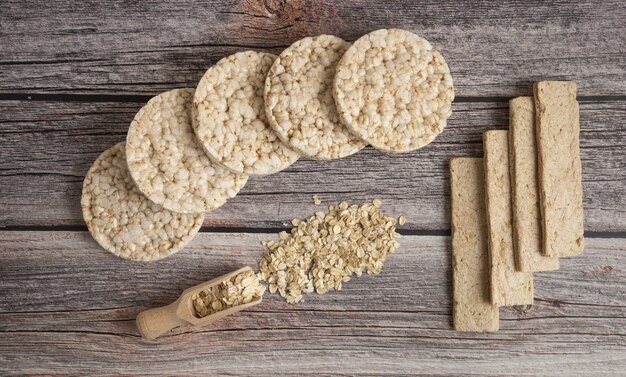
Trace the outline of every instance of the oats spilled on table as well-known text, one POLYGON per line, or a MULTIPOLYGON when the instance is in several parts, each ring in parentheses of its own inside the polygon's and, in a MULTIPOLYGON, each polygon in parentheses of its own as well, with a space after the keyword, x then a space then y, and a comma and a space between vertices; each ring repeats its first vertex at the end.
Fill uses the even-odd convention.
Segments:
POLYGON ((405 225, 406 221, 406 217, 404 215, 400 215, 402 216, 399 216, 398 220, 398 224, 402 226, 403 225, 405 225))
POLYGON ((350 205, 344 201, 337 205, 330 205, 327 213, 319 211, 305 221, 294 219, 290 234, 284 231, 279 233, 279 239, 265 243, 269 250, 259 262, 260 276, 262 280, 267 282, 271 293, 277 292, 290 303, 303 302, 303 293, 315 292, 322 294, 334 289, 341 290, 342 284, 349 281, 352 275, 360 276, 364 272, 371 274, 380 273, 387 256, 401 246, 397 240, 400 236, 396 231, 397 219, 383 214, 380 210, 382 203, 376 198, 372 203, 367 202, 359 205, 350 205))
POLYGON ((245 271, 225 281, 193 295, 192 300, 196 315, 202 318, 229 308, 248 303, 261 298, 266 288, 259 280, 257 275, 249 271, 245 271))

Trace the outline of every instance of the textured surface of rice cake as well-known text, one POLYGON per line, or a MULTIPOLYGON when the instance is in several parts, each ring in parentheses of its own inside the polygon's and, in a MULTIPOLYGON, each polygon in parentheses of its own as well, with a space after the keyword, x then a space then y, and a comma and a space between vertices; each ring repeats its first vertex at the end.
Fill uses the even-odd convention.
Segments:
POLYGON ((124 143, 122 142, 102 153, 94 163, 86 175, 83 185, 81 204, 84 219, 92 236, 106 250, 122 258, 135 261, 152 261, 166 257, 177 252, 193 239, 201 226, 204 218, 203 214, 183 214, 170 211, 152 202, 137 189, 127 169, 124 143))
POLYGON ((222 59, 207 71, 199 83, 194 96, 194 108, 193 122, 195 131, 203 147, 210 158, 234 172, 255 175, 271 174, 284 169, 296 161, 299 155, 280 140, 268 124, 265 111, 263 94, 266 75, 275 59, 275 55, 250 51, 235 54, 222 59))
POLYGON ((136 115, 129 128, 126 146, 128 168, 139 190, 151 200, 169 210, 184 213, 195 213, 209 211, 223 205, 227 199, 235 196, 248 180, 245 174, 236 174, 211 161, 205 154, 194 134, 191 122, 191 111, 194 89, 175 89, 161 94, 151 99, 136 115))
POLYGON ((362 36, 346 51, 337 66, 333 92, 339 114, 344 124, 355 134, 379 150, 394 152, 408 152, 425 146, 442 132, 451 113, 451 104, 454 98, 453 84, 449 69, 441 54, 432 48, 428 41, 408 31, 397 29, 381 29, 362 36))
POLYGON ((484 183, 483 160, 479 158, 455 158, 450 161, 451 191, 451 202, 453 289, 453 322, 455 330, 460 331, 485 332, 496 332, 499 327, 499 308, 491 303, 489 283, 489 258, 487 242, 487 232, 486 215, 484 199, 484 183))
POLYGON ((544 252, 551 256, 576 256, 582 253, 584 246, 583 211, 582 196, 582 176, 579 146, 579 106, 576 100, 576 82, 546 81, 535 83, 534 88, 535 100, 540 202, 544 247, 544 252))
POLYGON ((272 65, 265 82, 265 108, 269 123, 281 140, 300 153, 310 158, 322 160, 336 159, 352 155, 365 147, 366 143, 350 132, 340 121, 332 94, 332 88, 336 65, 350 44, 340 38, 329 35, 321 35, 314 37, 309 37, 299 40, 283 51, 272 65))
POLYGON ((554 270, 559 268, 559 258, 548 256, 543 253, 541 223, 537 176, 537 154, 535 133, 534 102, 533 97, 519 97, 509 101, 509 153, 510 159, 511 197, 514 245, 517 270, 530 272, 554 270))
POLYGON ((513 243, 509 165, 508 140, 508 131, 486 131, 483 138, 484 148, 485 192, 487 219, 489 253, 491 262, 491 294, 492 302, 498 306, 533 305, 533 275, 529 272, 516 271, 513 243))

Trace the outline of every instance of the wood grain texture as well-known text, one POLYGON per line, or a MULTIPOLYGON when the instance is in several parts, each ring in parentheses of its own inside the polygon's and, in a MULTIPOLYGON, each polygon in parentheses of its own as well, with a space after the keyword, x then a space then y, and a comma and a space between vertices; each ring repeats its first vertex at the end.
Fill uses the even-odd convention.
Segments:
POLYGON ((622 37, 626 32, 626 3, 620 0, 543 2, 518 0, 494 5, 490 2, 422 1, 377 2, 364 0, 347 2, 298 0, 292 1, 228 0, 172 2, 80 1, 5 1, 0 16, 1 43, 0 54, 0 93, 33 93, 150 94, 185 86, 195 86, 204 71, 222 57, 246 49, 278 52, 299 38, 324 33, 334 34, 351 41, 368 32, 381 28, 401 27, 423 35, 439 49, 450 65, 458 96, 512 96, 528 94, 530 82, 542 79, 565 79, 578 81, 580 96, 623 95, 626 91, 626 40, 622 37))
POLYGON ((448 159, 455 156, 482 156, 482 131, 508 128, 508 97, 531 94, 533 80, 577 80, 581 105, 581 150, 586 232, 626 232, 626 3, 622 1, 511 1, 506 3, 435 1, 339 1, 229 0, 167 2, 7 0, 0 11, 0 375, 42 374, 291 375, 469 375, 582 375, 623 376, 626 363, 626 238, 588 238, 584 256, 561 260, 561 270, 535 273, 535 305, 500 309, 500 332, 493 334, 458 333, 452 330, 450 237, 406 235, 379 276, 365 276, 346 283, 342 292, 308 296, 303 304, 290 306, 273 294, 252 309, 205 328, 180 328, 152 343, 140 338, 134 320, 139 311, 173 302, 185 288, 248 264, 254 267, 264 250, 259 242, 276 236, 265 231, 289 226, 288 220, 305 217, 321 208, 312 204, 312 194, 318 194, 326 205, 342 200, 361 201, 380 197, 388 214, 408 216, 402 233, 445 233, 450 226, 448 159), (194 86, 207 68, 226 55, 249 49, 276 53, 302 37, 328 32, 352 41, 365 33, 383 27, 402 27, 423 36, 442 52, 451 68, 458 100, 447 130, 426 148, 410 154, 384 155, 370 147, 350 158, 329 162, 302 159, 282 173, 252 179, 236 198, 207 216, 204 229, 185 251, 152 264, 129 263, 102 250, 84 230, 79 204, 81 182, 91 163, 104 150, 122 140, 135 113, 149 97, 169 89, 194 86), (19 101, 28 96, 55 101, 19 101), (224 233, 225 228, 236 229, 249 233, 224 233))
MULTIPOLYGON (((457 156, 482 156, 482 131, 508 128, 508 103, 483 103, 456 103, 447 129, 432 143, 419 151, 407 154, 384 154, 369 147, 351 157, 334 161, 314 161, 303 158, 285 171, 265 177, 252 177, 238 196, 219 209, 207 214, 205 226, 266 228, 283 227, 292 219, 308 217, 321 207, 312 204, 312 194, 319 194, 326 206, 343 200, 362 201, 380 197, 392 215, 407 214, 408 221, 403 229, 418 230, 449 230, 449 201, 448 160, 457 156)), ((4 101, 0 103, 0 149, 4 157, 0 162, 0 226, 84 226, 79 205, 83 177, 92 163, 102 151, 124 139, 129 124, 141 103, 94 103, 72 102, 4 101)), ((581 154, 583 166, 585 225, 587 231, 626 231, 626 125, 622 120, 626 114, 626 102, 581 102, 581 154)))
POLYGON ((401 239, 401 248, 390 257, 381 275, 360 277, 344 285, 344 291, 306 297, 303 304, 291 306, 275 295, 267 295, 262 304, 205 328, 179 328, 152 343, 140 339, 133 320, 140 310, 173 302, 184 288, 257 261, 264 249, 259 242, 276 236, 271 234, 200 233, 188 248, 170 258, 150 264, 129 263, 101 250, 86 232, 16 232, 0 231, 0 374, 24 373, 145 374, 216 374, 273 375, 279 370, 285 375, 354 374, 451 374, 480 373, 496 375, 622 375, 626 356, 626 271, 626 239, 590 239, 583 257, 564 259, 560 271, 537 273, 535 306, 501 309, 501 330, 494 334, 459 333, 451 330, 450 273, 450 238, 441 236, 409 236, 401 239))

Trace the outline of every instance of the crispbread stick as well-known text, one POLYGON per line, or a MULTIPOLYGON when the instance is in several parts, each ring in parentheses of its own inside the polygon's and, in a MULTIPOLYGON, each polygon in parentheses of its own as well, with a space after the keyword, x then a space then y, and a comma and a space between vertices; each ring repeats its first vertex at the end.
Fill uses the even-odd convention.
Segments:
POLYGON ((544 252, 550 256, 576 256, 582 253, 584 246, 584 239, 581 165, 579 147, 579 107, 576 98, 576 86, 575 82, 543 81, 534 84, 536 119, 536 131, 538 154, 538 169, 540 201, 544 247, 544 252))
POLYGON ((487 245, 487 236, 486 215, 484 201, 484 185, 483 162, 481 158, 455 158, 450 161, 451 185, 451 202, 453 286, 453 322, 455 330, 459 331, 480 332, 496 332, 499 327, 499 312, 497 307, 491 303, 489 283, 489 259, 487 245))
POLYGON ((483 134, 485 177, 485 197, 487 216, 488 242, 491 265, 491 296, 493 304, 499 306, 528 305, 533 303, 533 273, 516 271, 514 259, 509 167, 508 156, 508 131, 488 131, 483 134))
POLYGON ((559 258, 548 256, 543 253, 543 247, 537 176, 537 153, 535 132, 534 103, 533 97, 516 97, 509 102, 509 146, 512 217, 513 221, 513 236, 516 266, 516 270, 529 272, 555 270, 559 268, 559 258))

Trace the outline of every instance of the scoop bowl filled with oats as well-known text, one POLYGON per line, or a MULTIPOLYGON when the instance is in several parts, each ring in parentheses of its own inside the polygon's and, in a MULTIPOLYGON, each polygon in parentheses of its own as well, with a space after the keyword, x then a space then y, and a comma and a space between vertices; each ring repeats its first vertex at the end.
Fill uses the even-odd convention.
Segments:
POLYGON ((196 326, 207 325, 225 317, 260 303, 266 287, 261 284, 258 277, 250 267, 243 268, 187 289, 181 295, 176 301, 166 306, 147 310, 138 314, 136 321, 139 331, 144 338, 152 340, 177 327, 190 324, 196 326))

